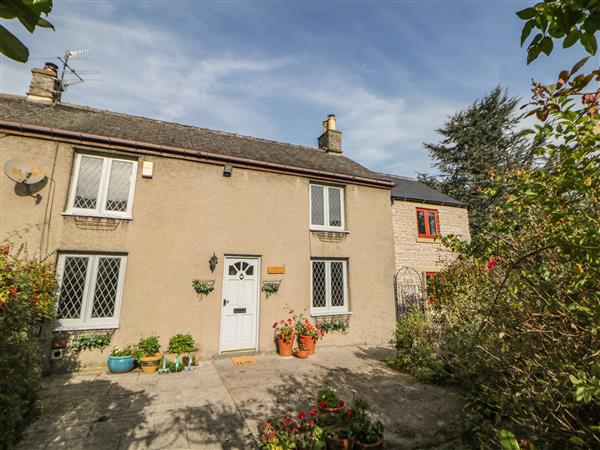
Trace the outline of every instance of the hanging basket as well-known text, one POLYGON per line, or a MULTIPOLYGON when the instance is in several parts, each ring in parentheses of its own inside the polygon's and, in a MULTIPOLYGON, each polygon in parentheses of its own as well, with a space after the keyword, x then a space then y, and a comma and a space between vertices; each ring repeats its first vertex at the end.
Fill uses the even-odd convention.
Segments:
POLYGON ((271 295, 272 295, 276 294, 279 290, 282 280, 272 280, 270 281, 263 281, 262 288, 260 289, 264 292, 265 292, 267 300, 271 295))
POLYGON ((202 297, 207 295, 214 290, 215 280, 192 280, 192 284, 196 293, 202 297))

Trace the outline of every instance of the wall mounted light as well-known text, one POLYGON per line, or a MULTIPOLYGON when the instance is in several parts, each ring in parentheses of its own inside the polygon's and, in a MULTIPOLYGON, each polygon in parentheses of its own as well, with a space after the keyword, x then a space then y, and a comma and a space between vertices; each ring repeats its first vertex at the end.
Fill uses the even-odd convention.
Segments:
POLYGON ((223 175, 225 177, 231 177, 233 168, 232 167, 231 165, 226 165, 224 166, 223 175))
POLYGON ((214 252, 212 256, 209 260, 209 265, 211 272, 214 272, 218 262, 218 258, 217 258, 215 253, 214 252))

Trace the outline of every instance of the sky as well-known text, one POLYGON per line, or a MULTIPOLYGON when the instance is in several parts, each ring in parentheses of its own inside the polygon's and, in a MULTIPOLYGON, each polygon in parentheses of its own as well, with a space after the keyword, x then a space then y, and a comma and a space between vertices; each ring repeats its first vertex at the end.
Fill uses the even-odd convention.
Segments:
POLYGON ((314 147, 327 114, 336 114, 338 129, 343 132, 343 154, 373 170, 408 176, 435 172, 423 144, 441 140, 436 131, 450 115, 468 106, 498 85, 508 89, 510 94, 529 99, 531 78, 544 82, 554 82, 558 73, 586 55, 580 49, 556 50, 551 57, 541 56, 527 67, 525 50, 518 45, 522 23, 514 13, 534 3, 530 1, 256 1, 56 1, 49 18, 57 30, 38 29, 31 35, 15 21, 2 21, 3 25, 18 36, 30 49, 30 59, 25 65, 2 57, 0 64, 0 92, 24 95, 29 87, 31 69, 64 54, 66 49, 89 49, 87 56, 73 60, 73 67, 84 72, 89 81, 71 86, 62 98, 64 102, 314 147))

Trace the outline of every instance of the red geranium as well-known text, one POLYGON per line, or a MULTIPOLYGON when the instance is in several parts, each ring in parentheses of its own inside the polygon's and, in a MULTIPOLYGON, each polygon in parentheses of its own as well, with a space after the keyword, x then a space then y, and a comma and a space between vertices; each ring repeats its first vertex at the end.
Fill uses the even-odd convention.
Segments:
POLYGON ((487 266, 488 271, 489 271, 493 270, 497 262, 497 258, 494 256, 488 261, 487 266))
POLYGON ((315 416, 314 415, 318 414, 318 410, 313 408, 313 410, 312 408, 309 412, 311 416, 315 416))
POLYGON ((325 408, 328 407, 328 403, 327 401, 323 401, 319 403, 319 405, 321 408, 325 408))
POLYGON ((302 411, 298 414, 298 418, 301 420, 304 420, 306 417, 306 413, 302 411))
POLYGON ((353 412, 351 409, 347 411, 347 415, 348 417, 352 417, 353 413, 353 412))

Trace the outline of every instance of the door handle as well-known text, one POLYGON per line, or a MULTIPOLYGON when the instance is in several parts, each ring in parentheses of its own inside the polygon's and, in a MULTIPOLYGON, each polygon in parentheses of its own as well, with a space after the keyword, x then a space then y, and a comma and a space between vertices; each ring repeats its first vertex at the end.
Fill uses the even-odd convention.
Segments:
POLYGON ((223 299, 223 306, 226 306, 229 302, 227 299, 223 299))

